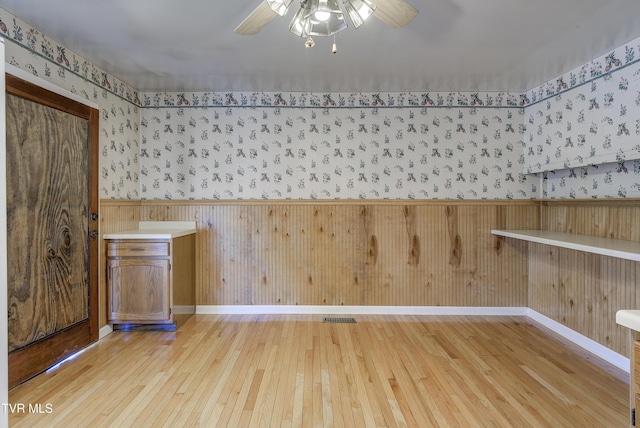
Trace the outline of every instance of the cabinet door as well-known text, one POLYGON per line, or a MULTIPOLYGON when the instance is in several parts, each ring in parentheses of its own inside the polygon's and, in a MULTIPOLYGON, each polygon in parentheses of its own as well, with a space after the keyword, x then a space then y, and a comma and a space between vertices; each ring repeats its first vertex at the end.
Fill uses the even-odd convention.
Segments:
POLYGON ((131 259, 108 259, 108 267, 110 298, 110 321, 160 323, 171 321, 170 306, 170 278, 169 274, 170 264, 169 259, 131 259))

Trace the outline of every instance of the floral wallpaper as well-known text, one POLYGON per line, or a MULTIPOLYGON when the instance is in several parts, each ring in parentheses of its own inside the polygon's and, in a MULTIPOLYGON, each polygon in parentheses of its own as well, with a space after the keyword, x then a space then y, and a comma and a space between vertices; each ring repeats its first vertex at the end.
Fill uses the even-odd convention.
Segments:
POLYGON ((542 172, 544 183, 542 196, 548 198, 591 198, 602 197, 613 198, 640 197, 640 59, 638 55, 640 48, 639 38, 601 57, 527 92, 524 98, 526 105, 524 118, 527 130, 525 138, 525 172, 530 173, 542 172))
POLYGON ((125 83, 96 67, 88 61, 2 9, 0 9, 0 37, 5 38, 5 61, 17 67, 97 104, 100 109, 100 167, 101 171, 99 197, 104 198, 136 199, 140 197, 139 167, 138 163, 140 130, 140 102, 138 92, 125 83))
POLYGON ((285 199, 395 198, 406 199, 495 199, 530 198, 535 196, 537 182, 531 186, 523 172, 523 128, 522 107, 485 107, 498 101, 488 96, 471 108, 465 94, 435 96, 435 101, 422 103, 423 96, 408 94, 238 94, 180 94, 143 94, 143 103, 151 107, 143 109, 141 123, 142 137, 140 157, 141 198, 158 199, 285 199), (192 107, 203 104, 223 105, 219 107, 192 107))
POLYGON ((454 198, 459 199, 640 197, 640 76, 639 39, 524 93, 346 93, 322 94, 300 93, 141 93, 0 8, 0 36, 6 39, 6 61, 100 105, 100 197, 117 199, 362 198, 454 198))

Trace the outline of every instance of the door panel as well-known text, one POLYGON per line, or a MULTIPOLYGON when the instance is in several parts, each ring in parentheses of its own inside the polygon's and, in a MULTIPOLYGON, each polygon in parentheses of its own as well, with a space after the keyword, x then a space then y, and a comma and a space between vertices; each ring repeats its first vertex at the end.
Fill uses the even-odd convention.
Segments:
POLYGON ((108 261, 108 277, 110 285, 110 321, 119 322, 150 322, 159 323, 171 321, 170 309, 169 270, 169 259, 122 258, 108 261))
POLYGON ((97 114, 95 110, 7 75, 7 200, 8 238, 8 313, 9 381, 12 386, 42 371, 97 339, 97 240, 89 234, 98 225, 89 215, 97 212, 97 173, 91 169, 97 169, 97 114))
POLYGON ((10 250, 8 255, 9 327, 9 352, 13 351, 88 318, 88 253, 87 249, 88 211, 88 180, 83 176, 88 170, 88 154, 85 146, 88 136, 88 120, 9 94, 6 99, 7 106, 9 143, 7 147, 8 167, 8 239, 10 250), (53 136, 47 139, 41 135, 53 136))

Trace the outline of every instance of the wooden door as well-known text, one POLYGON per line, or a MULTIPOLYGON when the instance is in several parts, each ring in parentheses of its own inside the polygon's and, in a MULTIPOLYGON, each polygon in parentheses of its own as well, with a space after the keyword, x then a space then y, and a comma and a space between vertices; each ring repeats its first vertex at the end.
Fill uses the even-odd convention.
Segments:
POLYGON ((6 74, 7 143, 7 205, 9 386, 14 386, 34 376, 98 339, 97 212, 97 169, 98 111, 89 107, 6 74))

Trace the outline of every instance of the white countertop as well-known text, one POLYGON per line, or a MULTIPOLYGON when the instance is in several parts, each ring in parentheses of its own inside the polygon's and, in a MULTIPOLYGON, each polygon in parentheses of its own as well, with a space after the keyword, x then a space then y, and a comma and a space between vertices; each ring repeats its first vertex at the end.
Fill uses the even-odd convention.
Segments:
POLYGON ((491 234, 507 237, 581 251, 602 255, 636 261, 640 261, 640 242, 575 234, 549 231, 543 230, 492 230, 491 234))
POLYGON ((104 239, 171 239, 196 233, 196 222, 183 222, 167 221, 165 222, 139 222, 139 229, 104 234, 104 239))
POLYGON ((616 323, 623 326, 636 331, 640 332, 640 310, 619 310, 616 314, 616 323))

